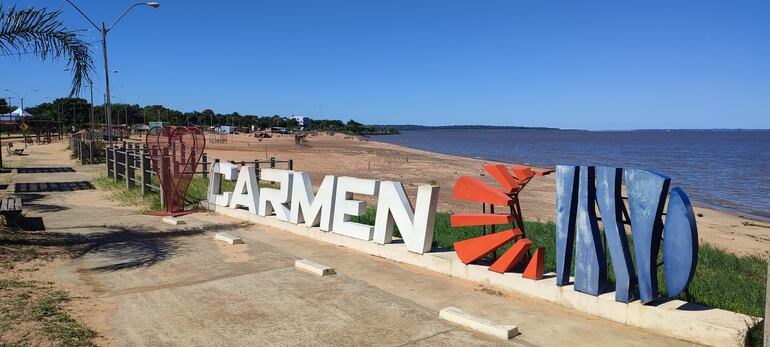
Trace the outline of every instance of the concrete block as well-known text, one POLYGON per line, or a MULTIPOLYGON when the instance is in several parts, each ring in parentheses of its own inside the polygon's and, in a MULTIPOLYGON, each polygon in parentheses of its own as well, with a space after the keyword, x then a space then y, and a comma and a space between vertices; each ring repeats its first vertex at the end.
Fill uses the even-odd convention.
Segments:
POLYGON ((163 216, 162 222, 167 224, 174 225, 182 225, 186 223, 184 221, 172 216, 165 216, 164 218, 163 216))
POLYGON ((627 304, 628 310, 628 325, 652 331, 664 335, 674 336, 689 341, 712 346, 743 346, 749 326, 750 327, 760 319, 728 311, 689 303, 678 300, 668 300, 662 299, 662 303, 642 305, 638 300, 627 304))
POLYGON ((505 340, 509 340, 519 334, 517 326, 511 325, 502 325, 473 315, 467 314, 455 307, 447 307, 439 311, 439 318, 440 318, 476 331, 505 340))
POLYGON ((627 304, 615 301, 615 292, 604 293, 596 296, 580 292, 574 290, 574 285, 571 284, 560 287, 560 303, 563 306, 618 322, 622 323, 626 323, 628 313, 627 304))
POLYGON ((217 240, 223 241, 227 243, 232 245, 235 244, 242 244, 244 243, 241 238, 232 235, 227 233, 221 232, 223 233, 219 233, 215 234, 214 239, 217 240))
POLYGON ((295 268, 298 270, 309 273, 319 276, 323 276, 334 275, 335 271, 333 268, 304 259, 295 261, 295 268))

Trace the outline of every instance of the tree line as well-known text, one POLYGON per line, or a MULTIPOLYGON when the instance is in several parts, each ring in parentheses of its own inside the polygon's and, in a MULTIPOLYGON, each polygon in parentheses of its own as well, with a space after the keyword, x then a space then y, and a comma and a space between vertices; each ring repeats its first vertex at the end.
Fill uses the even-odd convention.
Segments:
MULTIPOLYGON (((141 106, 137 104, 115 103, 111 105, 112 124, 148 124, 149 122, 160 121, 173 125, 195 125, 203 127, 221 126, 225 125, 246 128, 254 128, 267 129, 273 127, 283 127, 296 130, 299 126, 296 120, 278 115, 267 116, 243 115, 237 112, 226 114, 217 113, 210 109, 199 111, 184 112, 168 108, 161 105, 153 105, 141 106)), ((79 128, 86 128, 90 122, 91 105, 84 98, 61 98, 24 109, 31 114, 33 119, 61 121, 63 125, 69 128, 74 125, 79 128)), ((368 126, 351 119, 346 122, 339 120, 321 119, 323 120, 312 120, 309 127, 304 130, 319 131, 333 131, 359 135, 397 133, 396 129, 379 126, 368 126)), ((99 124, 106 124, 103 105, 93 105, 94 123, 99 124)))

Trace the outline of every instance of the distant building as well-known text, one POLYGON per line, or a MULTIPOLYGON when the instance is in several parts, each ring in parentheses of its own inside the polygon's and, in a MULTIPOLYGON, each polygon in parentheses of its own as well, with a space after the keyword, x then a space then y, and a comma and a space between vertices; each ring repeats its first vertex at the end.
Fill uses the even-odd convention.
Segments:
POLYGON ((284 127, 271 127, 270 130, 271 133, 286 134, 292 133, 291 132, 288 128, 284 127))
POLYGON ((217 128, 216 126, 216 131, 220 133, 227 134, 232 134, 236 131, 236 127, 232 126, 218 126, 217 128))
POLYGON ((309 117, 299 116, 293 116, 288 119, 290 119, 295 120, 298 124, 300 128, 306 128, 310 126, 311 119, 309 117))

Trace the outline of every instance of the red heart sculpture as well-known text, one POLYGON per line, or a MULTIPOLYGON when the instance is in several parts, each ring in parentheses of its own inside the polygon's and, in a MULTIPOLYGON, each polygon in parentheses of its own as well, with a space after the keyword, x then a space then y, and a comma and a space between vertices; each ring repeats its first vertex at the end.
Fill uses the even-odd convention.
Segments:
POLYGON ((185 206, 185 197, 191 181, 194 175, 205 148, 205 135, 199 127, 181 127, 155 126, 148 131, 145 142, 150 155, 153 170, 158 176, 166 212, 171 213, 183 211, 185 206))

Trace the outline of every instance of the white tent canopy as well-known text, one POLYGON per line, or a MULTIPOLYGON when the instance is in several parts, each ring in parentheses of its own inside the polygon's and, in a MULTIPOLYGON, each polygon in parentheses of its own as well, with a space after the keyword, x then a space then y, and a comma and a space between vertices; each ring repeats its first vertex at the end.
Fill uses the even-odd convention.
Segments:
POLYGON ((7 121, 15 121, 21 118, 26 118, 31 117, 31 114, 25 110, 25 111, 22 112, 21 108, 17 108, 17 109, 7 114, 0 114, 1 119, 0 120, 7 121))
POLYGON ((31 115, 30 113, 25 110, 26 111, 22 111, 21 108, 17 108, 17 109, 10 113, 10 115, 18 117, 30 117, 31 115))

